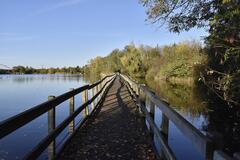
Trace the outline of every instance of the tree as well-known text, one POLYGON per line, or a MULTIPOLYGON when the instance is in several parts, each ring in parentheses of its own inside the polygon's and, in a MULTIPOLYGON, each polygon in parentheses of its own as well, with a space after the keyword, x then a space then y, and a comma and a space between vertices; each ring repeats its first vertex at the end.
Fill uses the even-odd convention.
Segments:
POLYGON ((214 15, 216 11, 215 7, 218 0, 140 0, 140 1, 147 9, 148 20, 153 23, 160 23, 160 25, 167 23, 170 31, 177 32, 183 31, 184 30, 188 31, 190 29, 194 27, 202 27, 208 25, 208 21, 213 18, 214 15))
POLYGON ((128 73, 132 76, 139 77, 144 77, 146 73, 146 69, 143 63, 142 58, 141 52, 140 52, 138 48, 136 48, 134 44, 132 44, 125 46, 125 49, 123 51, 124 55, 121 58, 121 62, 125 68, 128 73))
POLYGON ((14 66, 12 70, 13 73, 20 74, 24 74, 25 72, 26 71, 24 66, 14 66))
POLYGON ((139 0, 147 9, 148 20, 153 23, 160 23, 160 26, 167 24, 168 28, 171 32, 176 32, 187 31, 194 27, 208 27, 210 35, 205 40, 209 61, 204 72, 202 74, 202 80, 207 86, 221 98, 231 103, 240 104, 239 94, 240 94, 240 18, 240 0, 139 0))

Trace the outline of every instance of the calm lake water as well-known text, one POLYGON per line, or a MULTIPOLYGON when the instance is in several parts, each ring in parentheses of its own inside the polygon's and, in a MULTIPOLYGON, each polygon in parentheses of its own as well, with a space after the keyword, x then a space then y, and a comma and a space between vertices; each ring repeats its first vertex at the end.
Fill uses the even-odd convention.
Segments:
MULTIPOLYGON (((78 75, 64 75, 58 74, 60 75, 0 75, 0 121, 10 117, 28 109, 45 101, 46 101, 49 95, 53 95, 57 96, 69 91, 70 88, 77 88, 88 83, 84 80, 82 76, 78 75)), ((42 115, 30 123, 19 129, 15 132, 4 138, 0 140, 0 159, 22 159, 26 153, 28 153, 40 140, 46 136, 48 132, 47 129, 47 114, 42 115)), ((60 124, 69 114, 69 102, 67 101, 57 106, 56 111, 56 125, 60 124)), ((67 128, 66 128, 57 139, 57 145, 60 147, 64 138, 68 135, 67 128)), ((80 106, 81 104, 81 95, 77 95, 75 98, 75 107, 80 106)), ((44 160, 46 157, 46 152, 39 158, 44 160)), ((81 120, 81 115, 75 120, 78 122, 81 120)))
MULTIPOLYGON (((233 152, 237 146, 239 148, 239 136, 236 135, 235 131, 238 126, 234 127, 235 123, 233 114, 220 110, 213 110, 215 103, 212 104, 200 95, 192 85, 175 85, 162 82, 160 83, 150 83, 149 85, 159 97, 166 99, 176 110, 198 129, 205 134, 215 134, 220 135, 221 139, 225 139, 224 146, 226 151, 233 152), (232 136, 229 138, 229 134, 232 136)), ((49 95, 53 95, 57 96, 66 92, 71 88, 77 88, 89 82, 79 75, 59 75, 0 75, 0 121, 10 117, 45 101, 49 95)), ((15 132, 0 140, 0 159, 21 159, 43 138, 47 135, 47 114, 44 114, 27 125, 19 129, 15 132)), ((169 144, 176 155, 178 159, 192 159, 197 160, 204 159, 189 140, 170 122, 169 127, 169 144)), ((69 102, 67 101, 56 107, 56 125, 60 124, 69 114, 69 102)), ((68 128, 66 128, 57 139, 57 148, 58 150, 68 135, 68 128)), ((155 123, 161 125, 161 111, 156 106, 155 111, 155 123)), ((81 94, 75 97, 75 107, 81 106, 81 94)), ((45 151, 39 159, 46 159, 47 155, 45 151)), ((75 121, 78 122, 82 119, 80 114, 75 121)), ((219 109, 221 105, 217 104, 219 109)))

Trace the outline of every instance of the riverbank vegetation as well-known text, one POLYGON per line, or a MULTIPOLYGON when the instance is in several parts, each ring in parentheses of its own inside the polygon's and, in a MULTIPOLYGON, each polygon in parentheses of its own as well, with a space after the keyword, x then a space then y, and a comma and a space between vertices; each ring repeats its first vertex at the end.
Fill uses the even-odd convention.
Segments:
POLYGON ((21 66, 15 66, 10 70, 0 70, 0 74, 81 74, 82 72, 82 68, 78 67, 80 66, 75 67, 71 67, 55 68, 44 68, 38 69, 31 67, 25 66, 27 67, 21 66))
POLYGON ((99 78, 101 74, 108 74, 114 72, 120 72, 131 76, 137 79, 143 79, 149 81, 165 80, 168 81, 180 81, 191 80, 200 78, 199 75, 195 74, 198 69, 206 63, 206 55, 201 47, 200 43, 193 41, 189 42, 183 42, 178 44, 168 45, 161 47, 157 46, 153 47, 141 45, 138 47, 132 43, 126 46, 125 46, 123 50, 116 49, 111 52, 108 56, 104 57, 97 57, 91 60, 89 64, 82 68, 86 75, 92 76, 96 76, 96 74, 99 78))
POLYGON ((154 80, 159 79, 178 82, 191 81, 196 78, 206 87, 206 93, 216 95, 221 99, 227 102, 230 106, 235 105, 240 106, 240 46, 240 6, 239 1, 231 0, 223 0, 217 1, 213 0, 205 1, 189 1, 185 0, 179 1, 163 1, 141 0, 141 2, 146 9, 148 17, 147 20, 154 23, 167 26, 170 32, 174 32, 178 33, 183 31, 187 31, 195 27, 199 28, 204 27, 209 30, 209 36, 205 38, 205 47, 203 48, 198 44, 193 42, 176 44, 162 47, 153 47, 143 46, 137 47, 132 44, 128 45, 122 50, 115 49, 108 57, 98 57, 90 61, 88 65, 84 67, 84 73, 90 75, 100 75, 100 73, 106 73, 118 71, 128 74, 133 77, 138 78, 154 80))
POLYGON ((185 0, 177 1, 164 1, 142 0, 140 1, 146 9, 148 17, 147 20, 152 23, 156 23, 161 25, 165 24, 171 32, 176 32, 187 31, 195 27, 199 28, 204 27, 209 30, 209 36, 205 38, 205 49, 208 56, 208 61, 203 71, 200 72, 201 78, 201 82, 207 87, 209 91, 213 93, 223 100, 229 103, 229 104, 240 105, 240 50, 240 29, 240 3, 236 0, 227 0, 189 1, 185 0))

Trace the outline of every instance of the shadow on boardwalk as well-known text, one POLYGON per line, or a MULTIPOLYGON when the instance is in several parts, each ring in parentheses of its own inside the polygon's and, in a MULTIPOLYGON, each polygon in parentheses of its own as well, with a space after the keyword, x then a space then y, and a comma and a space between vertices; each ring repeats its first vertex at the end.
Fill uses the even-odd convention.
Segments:
POLYGON ((125 85, 121 81, 119 77, 117 77, 113 85, 108 92, 104 102, 102 106, 98 109, 97 114, 89 119, 76 134, 60 155, 59 159, 65 160, 68 159, 90 159, 88 160, 100 159, 104 160, 109 159, 125 159, 129 160, 134 159, 155 159, 155 157, 149 137, 143 120, 139 114, 138 110, 127 89, 125 85))

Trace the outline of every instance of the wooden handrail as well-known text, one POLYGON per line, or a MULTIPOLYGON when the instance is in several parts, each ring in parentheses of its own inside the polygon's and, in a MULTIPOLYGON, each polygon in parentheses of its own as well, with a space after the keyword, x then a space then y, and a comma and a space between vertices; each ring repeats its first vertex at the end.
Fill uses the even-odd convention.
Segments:
POLYGON ((90 89, 94 87, 102 82, 107 78, 112 76, 114 75, 110 75, 103 78, 103 79, 91 85, 86 85, 81 87, 65 93, 49 101, 47 101, 43 103, 29 109, 19 114, 9 118, 1 122, 0 123, 0 139, 4 137, 21 127, 30 122, 36 118, 47 112, 49 110, 62 103, 63 102, 87 89, 90 89))
POLYGON ((144 114, 146 118, 146 119, 148 122, 154 133, 160 142, 163 152, 164 150, 165 155, 168 160, 175 160, 176 158, 173 152, 169 146, 167 142, 164 138, 164 136, 161 132, 160 130, 156 125, 154 121, 151 117, 150 113, 148 112, 146 108, 142 102, 140 102, 138 97, 134 92, 129 83, 129 82, 125 81, 127 82, 124 84, 126 84, 128 89, 135 100, 138 101, 137 104, 140 107, 144 114))
MULTIPOLYGON (((172 108, 165 102, 158 97, 150 90, 145 86, 137 83, 129 77, 124 75, 121 75, 125 81, 127 81, 130 85, 133 90, 133 94, 140 91, 144 93, 144 95, 162 111, 163 115, 173 122, 173 123, 187 138, 191 140, 191 141, 196 147, 200 153, 202 153, 206 159, 212 159, 213 155, 213 141, 197 129, 189 122, 177 112, 172 108)), ((152 119, 149 119, 148 111, 144 109, 146 109, 146 105, 143 104, 140 99, 140 95, 139 94, 136 101, 140 101, 138 103, 142 109, 151 127, 153 127, 153 130, 155 130, 153 125, 151 125, 152 121, 154 124, 154 120, 150 117, 152 119)), ((155 134, 159 134, 157 133, 155 132, 155 134)))
POLYGON ((205 155, 205 157, 209 157, 213 156, 211 155, 213 151, 213 145, 211 140, 201 132, 197 129, 189 122, 171 107, 169 107, 166 103, 162 101, 155 95, 151 92, 144 86, 140 85, 140 89, 147 95, 156 106, 160 108, 163 113, 168 117, 168 119, 172 121, 176 126, 184 135, 184 136, 188 137, 191 141, 201 153, 205 155))
MULTIPOLYGON (((37 158, 48 146, 53 140, 54 139, 63 131, 72 120, 81 113, 82 110, 86 108, 86 106, 90 105, 96 98, 97 97, 101 94, 104 89, 112 80, 113 83, 113 79, 116 77, 113 77, 113 78, 106 82, 99 92, 89 100, 83 104, 74 112, 68 117, 55 129, 49 134, 27 155, 25 159, 30 160, 37 158)), ((86 118, 85 116, 84 118, 86 118)))

